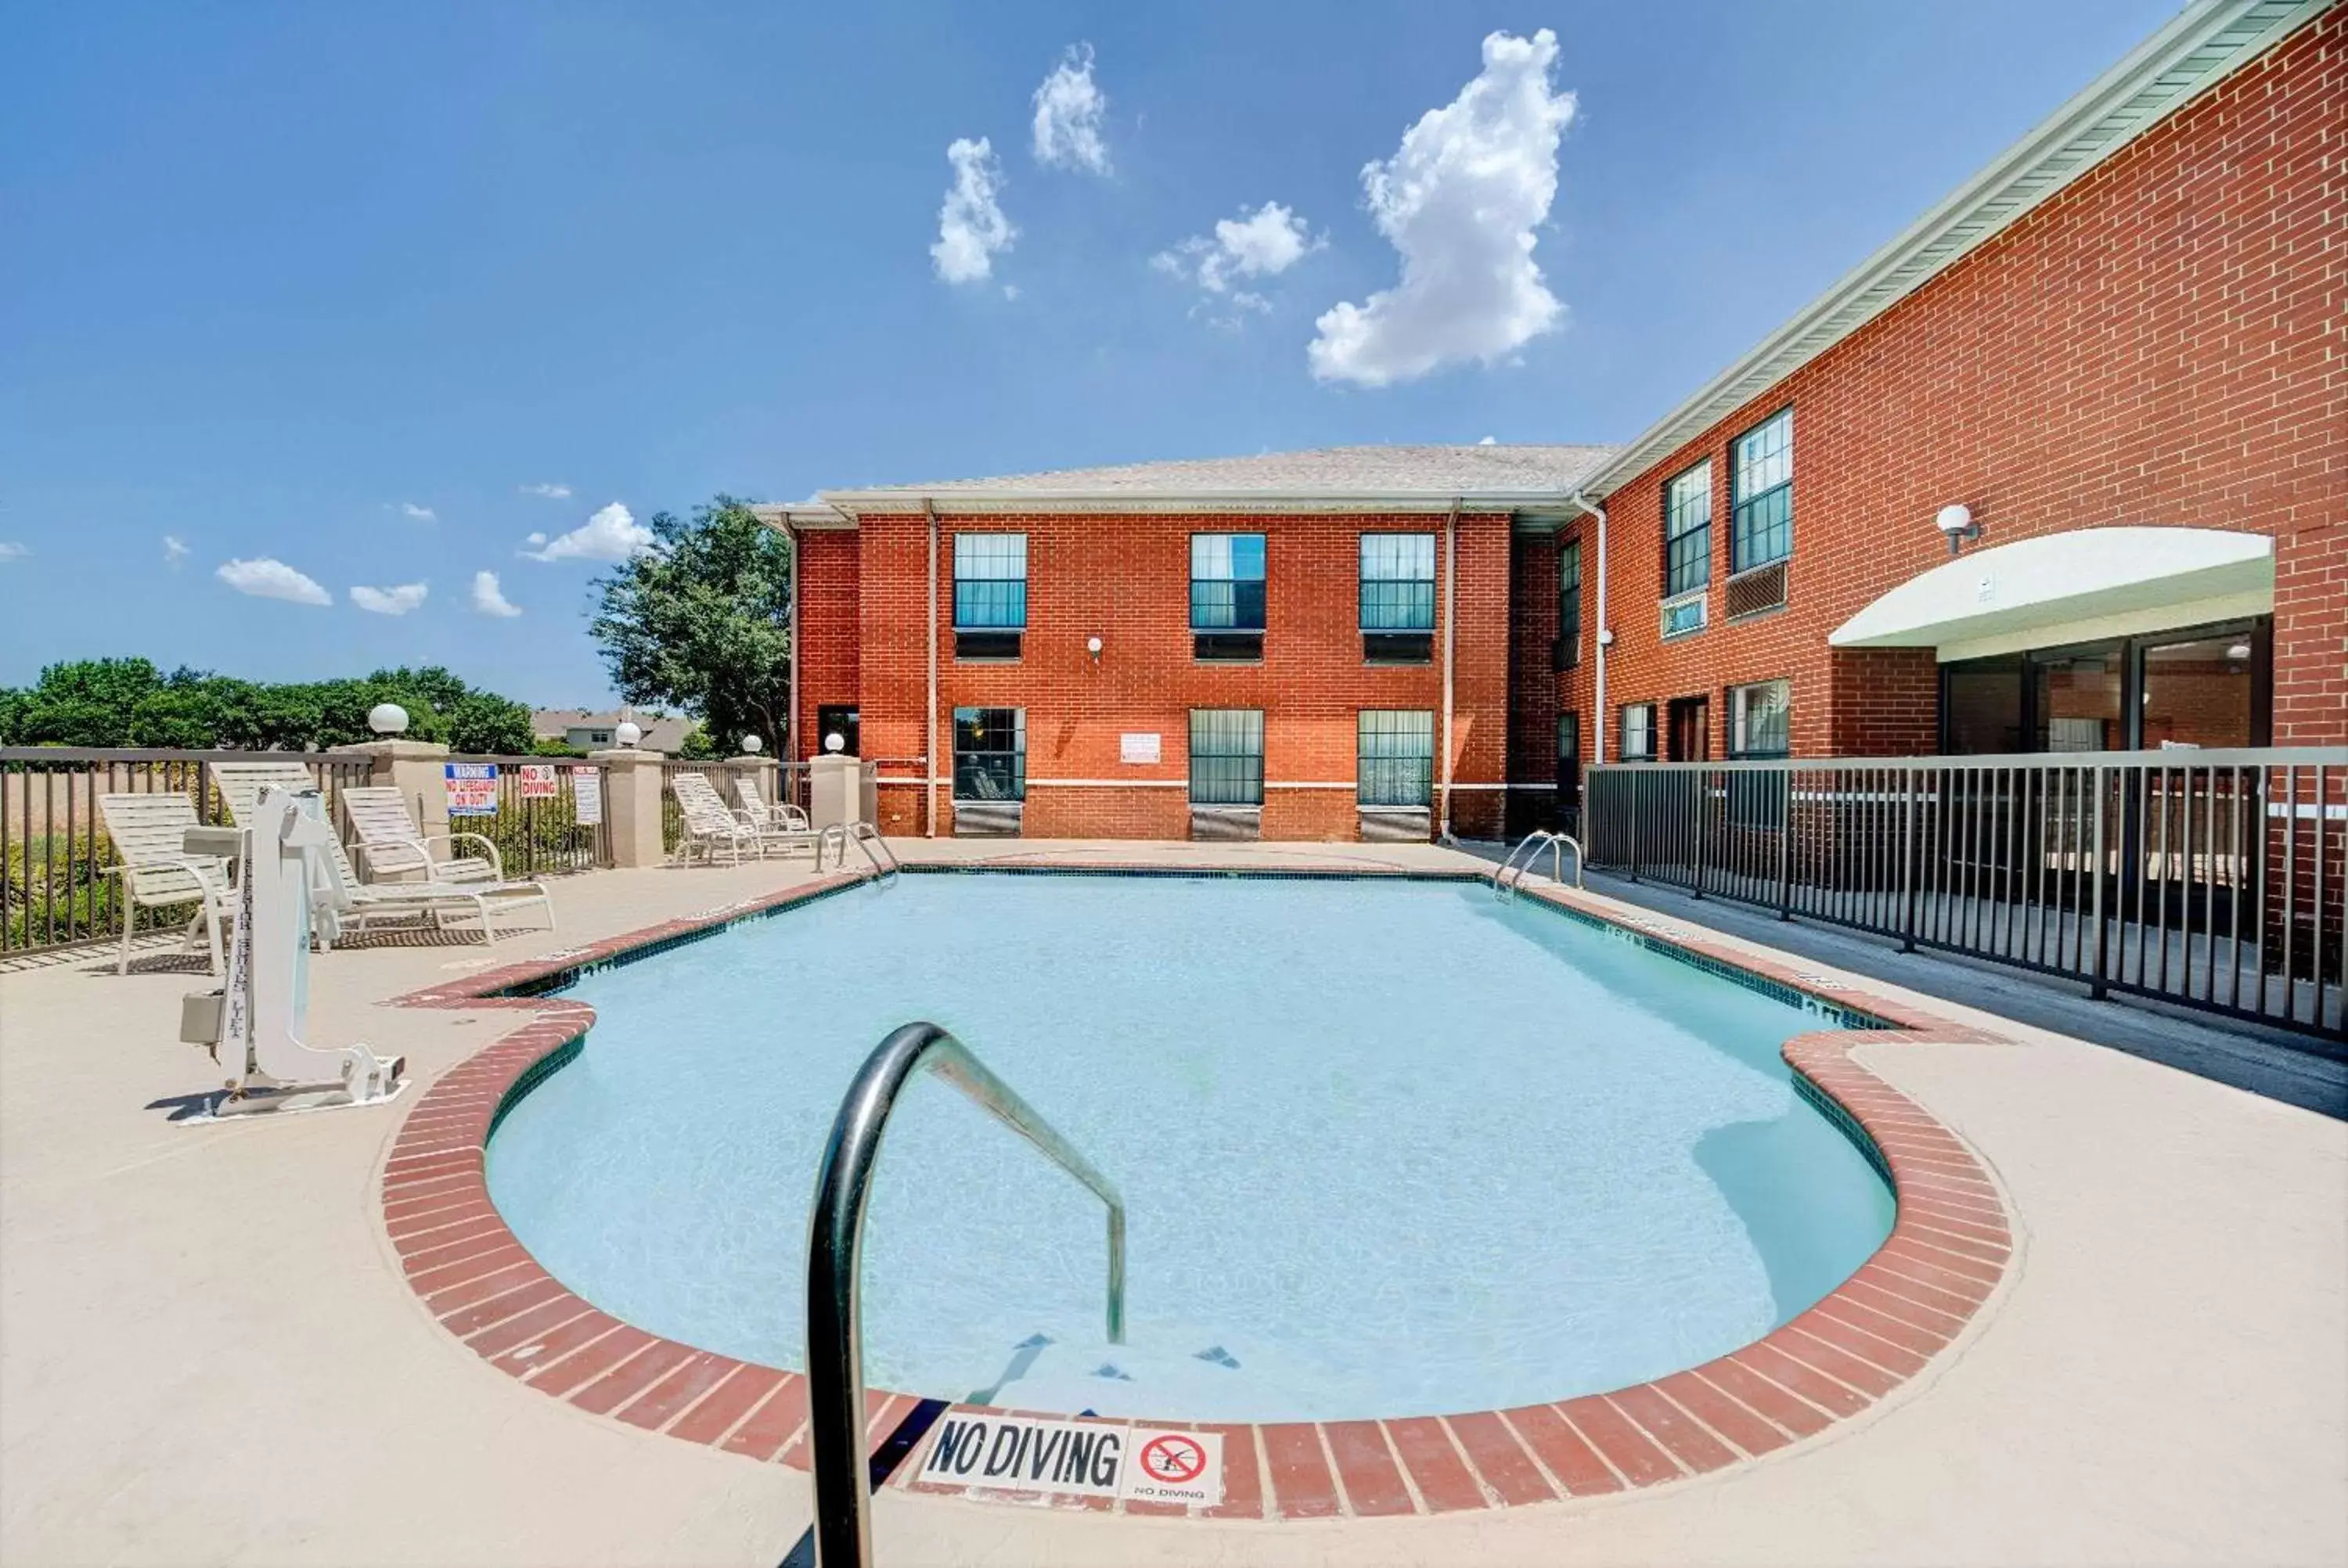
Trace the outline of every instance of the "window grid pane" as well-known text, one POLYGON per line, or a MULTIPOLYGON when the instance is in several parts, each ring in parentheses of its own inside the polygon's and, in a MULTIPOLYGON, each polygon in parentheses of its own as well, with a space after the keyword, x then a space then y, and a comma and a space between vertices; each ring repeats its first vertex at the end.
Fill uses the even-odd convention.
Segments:
POLYGON ((1430 534, 1366 534, 1361 537, 1360 627, 1366 631, 1432 631, 1435 622, 1435 537, 1430 534))
POLYGON ((1193 804, 1213 805, 1262 805, 1263 790, 1262 712, 1258 710, 1193 710, 1189 716, 1189 799, 1193 804))
POLYGON ((1024 630, 1026 618, 1026 536, 1020 534, 955 535, 954 539, 954 626, 959 630, 1024 630))
POLYGON ((1624 760, 1652 760, 1653 756, 1653 704, 1636 704, 1622 708, 1621 717, 1621 752, 1624 760))
POLYGON ((1024 801, 1025 751, 1024 710, 1009 709, 958 708, 954 709, 953 790, 955 800, 987 801, 1024 801))
POLYGON ((1190 625, 1195 631, 1262 631, 1265 627, 1264 538, 1262 535, 1193 535, 1190 592, 1190 625))
POLYGON ((1782 756, 1788 753, 1790 695, 1790 682, 1780 680, 1734 688, 1731 692, 1732 754, 1742 756, 1782 756))
POLYGON ((1426 711, 1362 711, 1358 717, 1357 767, 1357 801, 1365 806, 1423 807, 1431 805, 1434 749, 1434 714, 1426 711))
POLYGON ((1710 534, 1711 467, 1708 459, 1672 480, 1666 487, 1664 500, 1666 529, 1666 597, 1690 592, 1708 585, 1711 555, 1710 534))
POLYGON ((1577 538, 1561 547, 1560 559, 1560 638, 1570 658, 1577 647, 1581 628, 1581 576, 1580 542, 1577 538))
POLYGON ((1789 556, 1791 548, 1791 409, 1784 410, 1735 442, 1735 498, 1732 537, 1732 569, 1739 572, 1789 556))

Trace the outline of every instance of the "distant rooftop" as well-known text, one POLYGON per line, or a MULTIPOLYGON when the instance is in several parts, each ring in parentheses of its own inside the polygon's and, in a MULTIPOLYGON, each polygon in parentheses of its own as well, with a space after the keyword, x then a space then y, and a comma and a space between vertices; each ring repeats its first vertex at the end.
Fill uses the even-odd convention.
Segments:
POLYGON ((806 503, 757 507, 761 517, 801 527, 842 527, 863 514, 921 511, 925 502, 945 503, 952 510, 1105 507, 1117 510, 1445 510, 1456 500, 1470 510, 1559 508, 1569 493, 1617 450, 1594 445, 1503 445, 1344 446, 1244 456, 1167 461, 826 491, 806 503))
POLYGON ((541 739, 562 740, 574 729, 606 731, 613 729, 624 719, 635 723, 643 732, 638 749, 666 753, 678 752, 693 725, 690 718, 661 716, 629 711, 592 711, 581 709, 535 710, 531 716, 532 734, 541 739))

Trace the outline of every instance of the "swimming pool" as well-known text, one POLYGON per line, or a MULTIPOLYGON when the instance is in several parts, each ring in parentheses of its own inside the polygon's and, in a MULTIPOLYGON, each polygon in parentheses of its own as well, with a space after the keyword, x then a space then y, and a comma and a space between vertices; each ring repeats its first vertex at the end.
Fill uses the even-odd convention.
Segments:
POLYGON ((598 1009, 586 1050, 512 1108, 489 1146, 489 1188, 512 1230, 551 1273, 605 1311, 668 1337, 777 1367, 800 1366, 802 1250, 819 1153, 849 1077, 888 1030, 916 1017, 949 1026, 1121 1186, 1130 1209, 1129 1343, 1102 1339, 1100 1209, 1092 1196, 942 1083, 918 1081, 901 1104, 879 1168, 866 1245, 866 1373, 873 1385, 1014 1406, 1208 1419, 1350 1419, 1494 1407, 1618 1387, 1695 1364, 1762 1336, 1838 1286, 1883 1241, 1892 1196, 1859 1149, 1796 1091, 1778 1045, 1823 1021, 1813 1012, 1475 882, 954 875, 856 888, 582 980, 569 993, 598 1009))

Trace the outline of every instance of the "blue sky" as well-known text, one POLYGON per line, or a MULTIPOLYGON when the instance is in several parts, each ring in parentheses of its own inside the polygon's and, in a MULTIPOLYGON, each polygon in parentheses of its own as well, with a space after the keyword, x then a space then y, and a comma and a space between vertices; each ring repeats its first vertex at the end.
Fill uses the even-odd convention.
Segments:
POLYGON ((48 661, 122 652, 279 680, 431 661, 530 702, 599 702, 609 691, 583 624, 590 579, 650 516, 720 492, 785 500, 827 487, 1368 441, 1611 441, 1632 436, 2161 25, 2172 0, 1679 4, 900 6, 423 3, 375 6, 252 3, 15 5, 0 84, 0 683, 25 683, 48 661))

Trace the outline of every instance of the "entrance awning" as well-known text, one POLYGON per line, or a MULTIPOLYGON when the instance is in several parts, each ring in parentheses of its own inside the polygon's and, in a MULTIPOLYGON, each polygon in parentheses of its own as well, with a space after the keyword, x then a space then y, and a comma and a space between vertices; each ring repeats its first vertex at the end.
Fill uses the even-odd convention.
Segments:
POLYGON ((1919 575, 1884 593, 1828 636, 1836 647, 1934 647, 1942 661, 2174 628, 2272 612, 2274 576, 2273 540, 2266 535, 2188 528, 2115 527, 2073 530, 1975 551, 1919 575))

